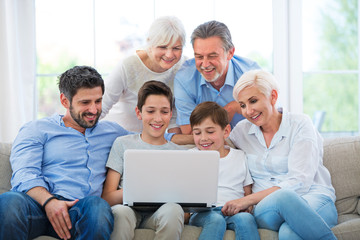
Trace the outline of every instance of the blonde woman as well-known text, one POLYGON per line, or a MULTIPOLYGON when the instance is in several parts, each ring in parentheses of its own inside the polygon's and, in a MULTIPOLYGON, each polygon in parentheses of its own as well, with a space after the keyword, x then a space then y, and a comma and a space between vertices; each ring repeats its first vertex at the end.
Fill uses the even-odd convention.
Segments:
POLYGON ((253 194, 228 202, 223 208, 223 213, 228 215, 236 213, 252 205, 257 205, 254 209, 254 216, 259 228, 265 228, 279 232, 279 239, 336 239, 330 228, 337 224, 337 212, 335 206, 335 191, 331 183, 331 178, 329 172, 323 164, 323 139, 314 127, 311 120, 307 115, 291 113, 277 109, 276 105, 279 91, 275 78, 269 73, 262 70, 255 70, 244 73, 234 87, 233 96, 239 102, 242 114, 247 119, 238 123, 229 136, 235 146, 243 150, 247 155, 249 169, 254 181, 253 188, 253 194))

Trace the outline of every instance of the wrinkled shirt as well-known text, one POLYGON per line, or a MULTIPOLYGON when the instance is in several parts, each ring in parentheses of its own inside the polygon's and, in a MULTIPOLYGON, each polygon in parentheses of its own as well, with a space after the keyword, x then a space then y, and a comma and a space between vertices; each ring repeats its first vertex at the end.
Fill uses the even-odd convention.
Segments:
MULTIPOLYGON (((224 84, 219 91, 216 89, 202 77, 201 73, 196 69, 195 60, 194 58, 186 61, 179 70, 175 76, 174 83, 174 90, 175 104, 177 111, 176 123, 179 125, 186 125, 190 124, 190 114, 199 103, 207 101, 213 101, 224 107, 224 106, 233 101, 233 89, 236 83, 243 73, 252 69, 256 69, 260 68, 256 62, 235 55, 229 62, 228 70, 226 75, 226 79, 224 84)), ((236 113, 233 118, 230 124, 232 128, 241 120, 244 119, 242 115, 236 113)))
POLYGON ((273 138, 268 148, 261 129, 247 120, 239 122, 232 131, 229 137, 236 147, 243 150, 246 154, 250 173, 254 181, 253 192, 264 190, 274 186, 295 191, 300 195, 309 194, 323 194, 335 201, 335 191, 331 183, 330 173, 323 164, 323 139, 314 127, 310 118, 304 114, 298 114, 283 112, 282 119, 279 129, 273 138))
POLYGON ((26 192, 35 187, 43 187, 48 190, 51 194, 56 194, 70 200, 81 199, 87 196, 101 196, 104 181, 105 181, 106 170, 105 166, 112 144, 117 137, 129 134, 129 132, 117 124, 109 121, 99 121, 93 128, 86 128, 85 135, 70 127, 66 127, 62 119, 63 116, 56 114, 55 115, 25 124, 20 130, 13 144, 10 159, 13 172, 11 180, 12 191, 26 192))

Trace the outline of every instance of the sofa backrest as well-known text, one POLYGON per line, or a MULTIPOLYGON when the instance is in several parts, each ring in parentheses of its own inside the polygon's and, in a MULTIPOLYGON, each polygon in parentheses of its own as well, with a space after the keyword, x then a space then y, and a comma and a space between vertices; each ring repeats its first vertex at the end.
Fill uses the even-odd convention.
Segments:
POLYGON ((10 158, 11 144, 4 143, 0 143, 0 194, 10 190, 11 187, 10 182, 12 172, 9 159, 10 158))
POLYGON ((360 136, 356 136, 352 137, 339 137, 331 139, 325 139, 324 144, 324 156, 323 160, 325 165, 331 174, 332 182, 335 189, 336 198, 336 205, 339 215, 352 213, 356 213, 360 195, 360 136))

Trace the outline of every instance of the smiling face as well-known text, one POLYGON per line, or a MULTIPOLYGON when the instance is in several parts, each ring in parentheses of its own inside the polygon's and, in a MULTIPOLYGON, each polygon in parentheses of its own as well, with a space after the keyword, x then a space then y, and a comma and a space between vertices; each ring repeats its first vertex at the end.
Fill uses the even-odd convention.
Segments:
POLYGON ((234 53, 234 48, 226 52, 223 47, 222 39, 218 37, 210 37, 205 39, 199 38, 195 39, 193 44, 196 68, 208 82, 214 83, 218 81, 224 84, 228 66, 229 60, 233 57, 234 53))
POLYGON ((80 88, 77 92, 73 97, 71 102, 66 98, 64 94, 60 95, 62 105, 67 109, 67 112, 63 119, 66 126, 71 127, 81 132, 84 132, 86 128, 91 128, 97 123, 101 113, 102 109, 102 89, 100 86, 93 88, 80 88))
POLYGON ((194 125, 193 130, 193 134, 194 140, 196 147, 200 150, 215 150, 219 152, 221 157, 225 156, 227 152, 224 147, 225 139, 229 136, 231 129, 230 125, 227 125, 223 130, 220 125, 213 122, 210 117, 208 117, 198 125, 194 125))
POLYGON ((152 70, 156 71, 157 72, 163 72, 173 67, 181 58, 182 52, 182 48, 183 46, 180 39, 179 39, 172 45, 162 45, 151 47, 149 51, 149 57, 152 63, 152 70))
POLYGON ((276 90, 272 90, 272 91, 269 97, 267 97, 255 86, 250 86, 245 88, 241 90, 238 96, 238 101, 240 105, 242 115, 248 120, 257 126, 262 127, 273 123, 272 119, 273 119, 277 112, 275 106, 277 99, 277 94, 276 90))
POLYGON ((149 95, 146 99, 144 104, 140 112, 137 106, 135 110, 137 116, 139 120, 142 120, 143 128, 141 136, 143 141, 155 145, 161 145, 166 143, 164 136, 164 134, 169 124, 170 120, 172 116, 172 112, 170 107, 170 103, 167 97, 163 95, 149 95))

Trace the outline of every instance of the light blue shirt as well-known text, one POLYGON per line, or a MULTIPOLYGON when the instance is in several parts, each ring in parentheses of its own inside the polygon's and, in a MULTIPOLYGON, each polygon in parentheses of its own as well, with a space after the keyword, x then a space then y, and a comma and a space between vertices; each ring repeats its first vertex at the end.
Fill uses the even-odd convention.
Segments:
POLYGON ((105 166, 112 144, 117 137, 129 134, 129 132, 116 123, 105 121, 99 121, 94 127, 86 129, 85 135, 72 128, 65 126, 61 115, 55 114, 55 115, 25 124, 20 130, 13 144, 10 159, 13 172, 11 181, 12 187, 12 191, 25 192, 35 187, 43 187, 48 190, 51 194, 57 194, 70 200, 81 199, 87 196, 101 196, 106 170, 105 166))
MULTIPOLYGON (((260 68, 256 62, 234 55, 234 57, 230 60, 225 82, 219 91, 204 79, 196 67, 194 58, 186 61, 179 70, 175 76, 174 83, 174 89, 175 103, 177 111, 177 118, 176 123, 179 125, 186 125, 190 124, 190 116, 192 111, 199 103, 207 101, 213 101, 224 107, 226 105, 233 100, 233 90, 234 86, 243 73, 252 69, 256 69, 260 68)), ((235 114, 230 124, 232 128, 241 120, 243 119, 243 116, 239 114, 235 114)))
POLYGON ((229 137, 236 147, 243 150, 247 155, 249 170, 254 181, 253 192, 264 190, 274 186, 295 191, 301 196, 305 194, 323 194, 335 201, 335 191, 331 183, 330 173, 323 164, 323 139, 313 125, 311 120, 307 115, 301 114, 288 113, 284 112, 282 115, 282 120, 279 129, 273 138, 269 146, 267 148, 263 134, 259 127, 246 120, 239 122, 232 131, 229 137))

